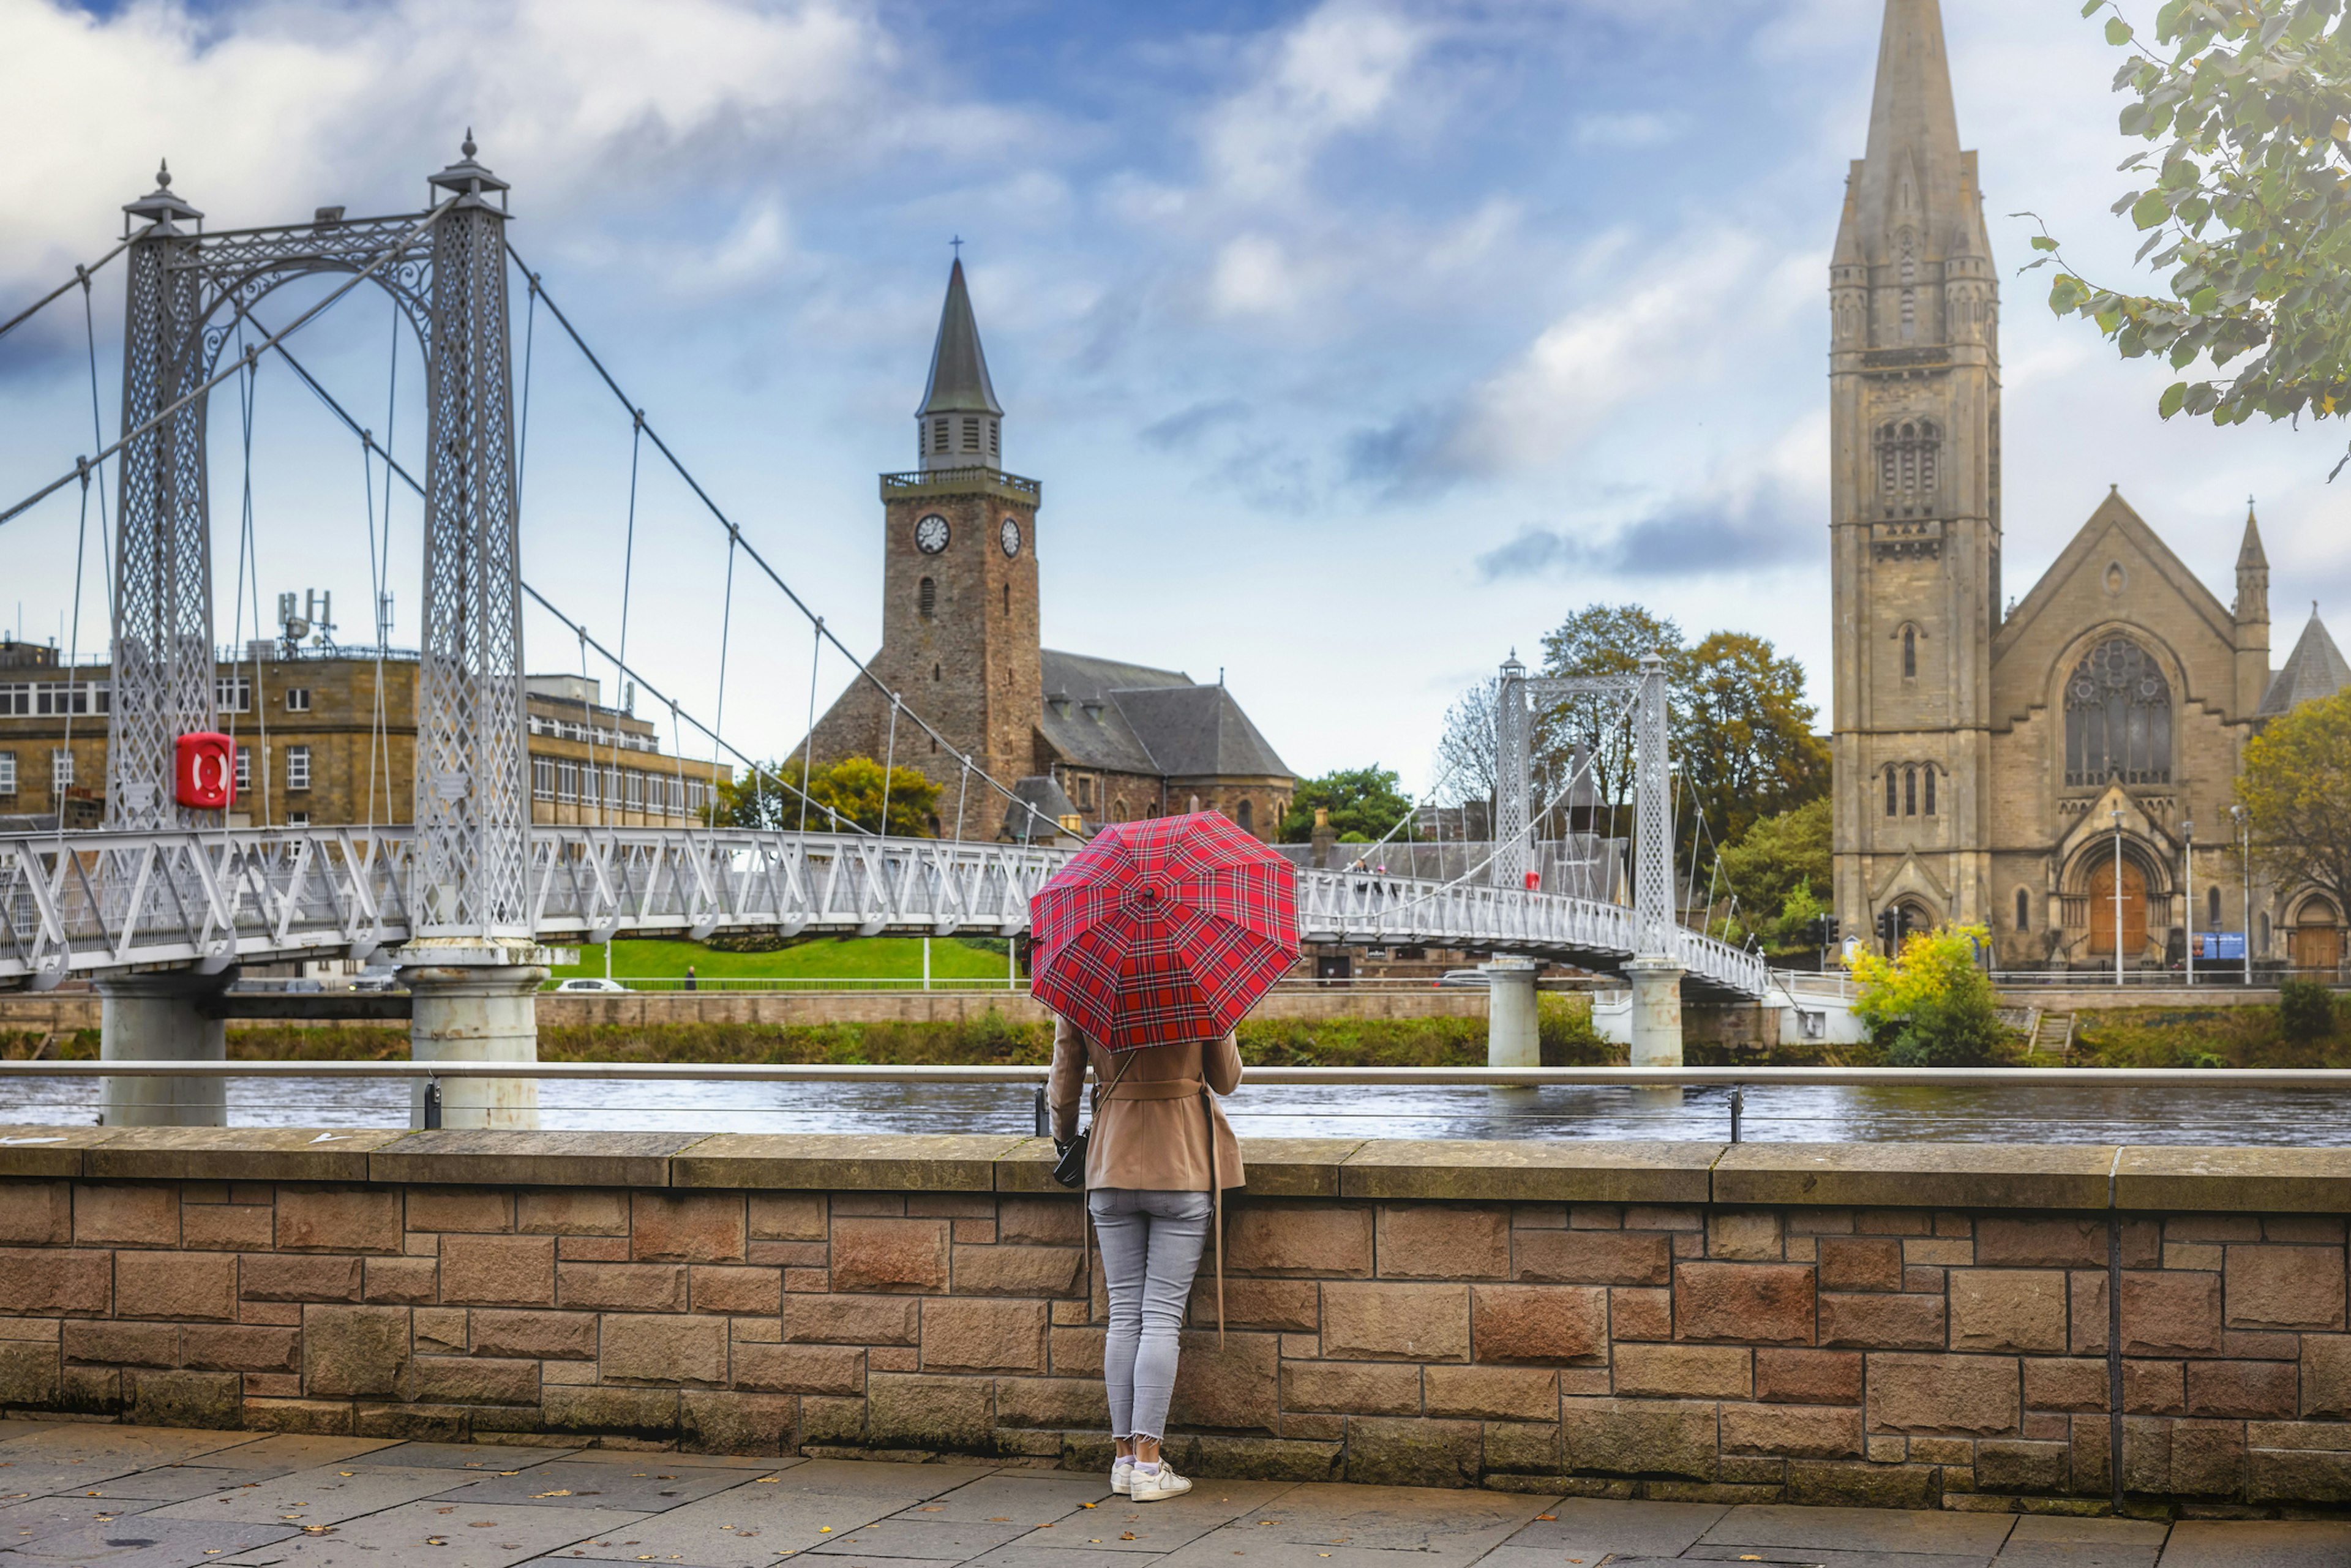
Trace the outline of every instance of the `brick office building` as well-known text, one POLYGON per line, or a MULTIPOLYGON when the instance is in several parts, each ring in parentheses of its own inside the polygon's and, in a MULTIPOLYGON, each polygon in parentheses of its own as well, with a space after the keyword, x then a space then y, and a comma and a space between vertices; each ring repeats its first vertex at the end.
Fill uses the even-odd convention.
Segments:
POLYGON ((993 392, 959 261, 952 267, 925 397, 916 415, 918 469, 883 476, 883 641, 869 666, 916 712, 1038 812, 1007 806, 988 789, 964 791, 955 764, 902 713, 893 739, 889 702, 871 682, 855 681, 820 718, 810 740, 816 760, 892 756, 944 785, 939 832, 966 838, 1032 837, 1070 815, 1084 828, 1199 808, 1222 810, 1247 830, 1270 839, 1289 804, 1296 779, 1223 685, 1200 685, 1182 672, 1042 648, 1038 566, 1040 484, 1001 467, 1002 408, 993 392))
MULTIPOLYGON (((217 723, 238 744, 236 825, 298 827, 412 821, 415 735, 415 655, 255 643, 256 656, 216 666, 217 723)), ((699 820, 712 797, 713 765, 664 754, 655 725, 601 703, 599 683, 577 675, 528 676, 525 694, 534 821, 675 826, 699 820)), ((0 820, 47 826, 63 811, 68 825, 98 826, 104 795, 110 669, 106 664, 61 665, 54 648, 0 641, 0 820)))

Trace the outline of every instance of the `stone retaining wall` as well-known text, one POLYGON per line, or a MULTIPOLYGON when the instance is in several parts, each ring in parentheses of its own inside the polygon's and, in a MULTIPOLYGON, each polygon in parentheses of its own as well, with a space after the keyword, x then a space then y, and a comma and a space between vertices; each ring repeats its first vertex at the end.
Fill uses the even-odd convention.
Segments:
MULTIPOLYGON (((1178 1465, 1203 1472, 1720 1500, 2078 1511, 2104 1508, 2112 1487, 2110 1390, 2121 1390, 2124 1481, 2139 1507, 2303 1511, 2351 1501, 2351 1336, 2345 1322, 2351 1154, 2328 1150, 1252 1141, 1249 1186, 1228 1208, 1225 1336, 1215 1332, 1208 1276, 1196 1289, 1170 1440, 1178 1465)), ((0 1149, 0 1400, 12 1411, 153 1423, 496 1441, 673 1445, 737 1452, 979 1452, 1080 1467, 1104 1462, 1101 1291, 1084 1289, 1076 1201, 1050 1184, 1048 1147, 1017 1138, 13 1128, 0 1149)))

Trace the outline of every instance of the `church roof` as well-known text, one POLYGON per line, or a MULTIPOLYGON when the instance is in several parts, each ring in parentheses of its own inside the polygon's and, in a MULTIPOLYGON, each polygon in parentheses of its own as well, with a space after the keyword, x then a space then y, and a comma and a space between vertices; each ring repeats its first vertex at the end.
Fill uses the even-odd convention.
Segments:
POLYGON ((1077 813, 1077 809, 1058 782, 1048 774, 1022 777, 1013 787, 998 837, 1026 843, 1052 838, 1061 819, 1077 813))
POLYGON ((1185 673, 1054 650, 1040 651, 1045 706, 1039 724, 1044 737, 1064 761, 1081 768, 1161 777, 1295 777, 1224 685, 1198 685, 1185 673))
POLYGON ((2250 500, 2236 569, 2241 571, 2251 570, 2265 570, 2268 564, 2259 532, 2252 505, 2250 500))
POLYGON ((2312 615, 2293 651, 2270 681, 2256 716, 2272 716, 2285 714, 2303 702, 2329 696, 2351 685, 2351 668, 2317 615, 2314 604, 2312 615))
POLYGON ((941 413, 982 413, 1001 416, 1003 412, 993 392, 959 257, 952 266, 921 415, 941 413))
POLYGON ((1905 221, 1917 224, 1923 257, 1990 254, 1979 206, 1960 147, 1938 0, 1886 0, 1865 156, 1856 167, 1836 246, 1838 262, 1891 260, 1889 238, 1905 221))

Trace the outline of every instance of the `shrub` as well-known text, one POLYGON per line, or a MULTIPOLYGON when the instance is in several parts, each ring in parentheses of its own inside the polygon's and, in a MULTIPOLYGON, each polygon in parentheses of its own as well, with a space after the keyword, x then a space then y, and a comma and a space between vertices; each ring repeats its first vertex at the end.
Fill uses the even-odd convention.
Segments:
POLYGON ((2280 981, 2279 1028, 2285 1039, 2301 1044, 2324 1040, 2334 1032, 2335 1019, 2333 997, 2326 988, 2317 983, 2288 977, 2280 981))
POLYGON ((1870 1025, 1891 1066, 1983 1066, 2000 1060, 2008 1042, 1989 978, 1976 962, 1978 944, 1988 934, 1979 926, 1948 926, 1910 936, 1892 961, 1865 950, 1856 954, 1851 968, 1857 986, 1855 1013, 1870 1025))

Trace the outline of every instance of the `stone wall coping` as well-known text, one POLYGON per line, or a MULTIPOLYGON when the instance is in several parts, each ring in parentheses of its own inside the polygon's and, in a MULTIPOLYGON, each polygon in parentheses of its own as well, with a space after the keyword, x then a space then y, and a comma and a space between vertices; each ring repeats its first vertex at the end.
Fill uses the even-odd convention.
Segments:
MULTIPOLYGON (((2351 1149, 2233 1146, 1988 1145, 1961 1143, 1771 1144, 1249 1138, 1241 1142, 1251 1196, 1435 1201, 1626 1203, 2227 1212, 2351 1212, 2351 1149)), ((823 1134, 244 1128, 28 1126, 0 1127, 0 1176, 783 1190, 979 1192, 1056 1195, 1051 1140, 1017 1134, 823 1134)))

